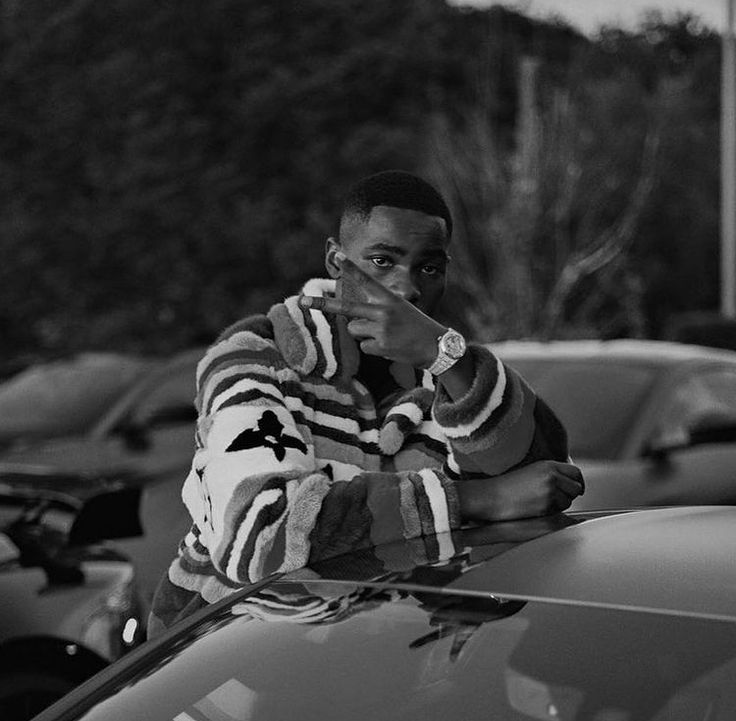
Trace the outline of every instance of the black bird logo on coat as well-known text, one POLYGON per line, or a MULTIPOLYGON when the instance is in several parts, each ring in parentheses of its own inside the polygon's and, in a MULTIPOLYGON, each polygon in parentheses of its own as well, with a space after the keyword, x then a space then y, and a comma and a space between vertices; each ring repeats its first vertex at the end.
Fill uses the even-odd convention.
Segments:
POLYGON ((307 447, 302 440, 284 433, 284 426, 273 411, 267 409, 257 423, 257 428, 248 429, 240 433, 227 448, 226 452, 231 452, 260 447, 270 448, 278 461, 282 461, 286 453, 286 448, 296 449, 306 455, 307 447))

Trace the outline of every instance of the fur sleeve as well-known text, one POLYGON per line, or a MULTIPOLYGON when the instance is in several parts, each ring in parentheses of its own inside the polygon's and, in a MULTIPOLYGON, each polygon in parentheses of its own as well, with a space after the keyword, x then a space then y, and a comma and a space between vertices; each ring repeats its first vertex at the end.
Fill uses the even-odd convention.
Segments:
POLYGON ((488 348, 472 345, 468 348, 475 365, 474 380, 466 395, 457 401, 452 401, 442 387, 438 385, 433 406, 433 415, 447 437, 451 450, 451 462, 460 474, 497 475, 525 462, 544 459, 567 460, 567 443, 563 427, 551 410, 537 398, 535 393, 518 373, 503 363, 488 348))
POLYGON ((351 480, 335 482, 316 464, 312 436, 287 397, 282 375, 294 372, 285 366, 271 338, 242 326, 208 350, 198 369, 198 410, 197 450, 183 490, 183 499, 199 532, 199 540, 217 570, 234 583, 250 583, 274 572, 294 570, 315 559, 388 541, 427 537, 459 527, 460 518, 454 483, 438 470, 395 473, 360 473, 351 480))

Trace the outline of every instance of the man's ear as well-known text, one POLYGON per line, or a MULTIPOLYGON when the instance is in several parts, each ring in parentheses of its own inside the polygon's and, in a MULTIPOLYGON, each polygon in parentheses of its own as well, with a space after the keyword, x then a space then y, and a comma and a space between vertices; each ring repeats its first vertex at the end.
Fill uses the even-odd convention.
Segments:
POLYGON ((338 240, 333 237, 328 237, 325 246, 325 267, 330 277, 337 280, 341 275, 341 270, 335 261, 335 254, 339 251, 341 251, 341 246, 338 240))

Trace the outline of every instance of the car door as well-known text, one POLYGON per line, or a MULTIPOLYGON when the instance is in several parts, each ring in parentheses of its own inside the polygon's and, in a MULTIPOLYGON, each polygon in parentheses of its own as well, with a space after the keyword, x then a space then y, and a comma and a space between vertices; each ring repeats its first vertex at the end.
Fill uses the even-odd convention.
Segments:
POLYGON ((724 367, 693 369, 673 382, 665 395, 649 441, 649 447, 661 440, 671 439, 671 449, 661 453, 647 454, 647 443, 642 450, 647 469, 643 477, 654 502, 665 504, 720 504, 736 502, 736 442, 718 442, 690 445, 687 440, 692 430, 703 422, 736 420, 736 369, 724 367))
POLYGON ((586 493, 573 501, 572 510, 584 510, 667 505, 736 503, 736 443, 718 443, 686 446, 687 429, 701 419, 717 417, 736 419, 736 369, 722 366, 701 366, 676 372, 661 384, 647 403, 647 408, 632 435, 639 440, 621 458, 601 460, 578 459, 586 480, 586 493), (669 437, 672 441, 671 450, 659 454, 648 452, 653 443, 669 437))
POLYGON ((41 468, 51 473, 79 475, 83 477, 133 475, 149 479, 187 466, 193 452, 196 415, 194 407, 196 363, 201 354, 187 351, 155 367, 110 408, 89 433, 51 440, 3 454, 3 465, 17 469, 41 468))

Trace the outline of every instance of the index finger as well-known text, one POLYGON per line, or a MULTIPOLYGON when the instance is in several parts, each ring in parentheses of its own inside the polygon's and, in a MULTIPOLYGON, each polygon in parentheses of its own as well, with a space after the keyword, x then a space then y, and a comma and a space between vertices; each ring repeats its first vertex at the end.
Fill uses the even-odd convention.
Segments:
POLYGON ((369 320, 380 320, 381 310, 371 303, 354 301, 345 299, 340 299, 333 297, 313 296, 303 295, 299 297, 299 304, 302 308, 321 311, 325 313, 342 315, 352 318, 361 318, 369 320))
POLYGON ((362 297, 368 300, 385 301, 398 299, 395 294, 367 273, 345 255, 342 251, 338 251, 334 256, 343 274, 342 279, 344 289, 349 288, 348 295, 354 297, 362 297))

